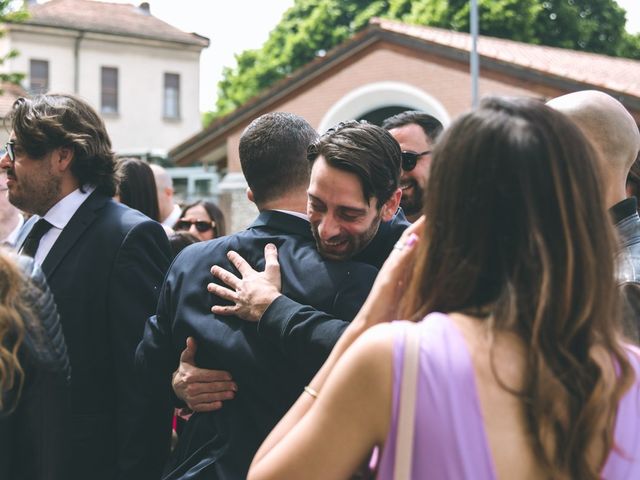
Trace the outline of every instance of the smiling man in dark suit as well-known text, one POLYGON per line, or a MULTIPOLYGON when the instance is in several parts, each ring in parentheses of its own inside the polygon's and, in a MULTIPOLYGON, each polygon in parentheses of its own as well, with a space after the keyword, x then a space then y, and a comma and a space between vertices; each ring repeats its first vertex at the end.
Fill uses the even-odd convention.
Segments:
MULTIPOLYGON (((325 261, 317 251, 306 211, 309 165, 306 159, 307 146, 315 139, 316 133, 305 120, 292 114, 270 113, 260 117, 250 124, 241 137, 239 149, 242 168, 249 187, 248 196, 258 207, 260 214, 251 226, 243 232, 187 247, 175 260, 166 277, 160 297, 157 315, 148 322, 137 355, 160 394, 170 385, 172 373, 176 368, 187 337, 194 337, 197 343, 196 363, 202 368, 229 371, 237 387, 234 400, 216 411, 193 414, 185 426, 166 472, 165 479, 244 479, 255 451, 268 433, 293 403, 326 356, 344 328, 344 323, 354 317, 367 295, 377 270, 369 265, 347 261, 325 261), (274 344, 277 340, 261 333, 260 327, 231 316, 224 317, 210 314, 211 303, 220 304, 222 300, 208 293, 206 288, 212 277, 208 268, 213 263, 232 269, 226 253, 231 250, 239 252, 254 266, 264 269, 264 249, 269 243, 277 245, 282 272, 282 290, 292 299, 331 314, 336 320, 323 320, 312 328, 314 333, 298 351, 284 351, 274 344)), ((307 331, 306 324, 295 327, 307 331)), ((229 391, 225 399, 234 395, 229 391)))
POLYGON ((170 422, 166 415, 166 406, 151 401, 140 387, 133 368, 135 347, 141 338, 145 320, 155 309, 159 290, 170 256, 167 238, 161 226, 138 212, 111 200, 115 190, 114 157, 104 124, 94 110, 81 99, 66 95, 39 95, 31 99, 21 98, 16 101, 10 115, 12 131, 0 166, 6 171, 9 201, 18 208, 34 215, 26 224, 16 246, 22 254, 32 256, 44 271, 58 307, 71 361, 72 377, 70 439, 61 435, 60 442, 69 441, 71 455, 69 478, 98 480, 157 479, 167 454, 170 422))

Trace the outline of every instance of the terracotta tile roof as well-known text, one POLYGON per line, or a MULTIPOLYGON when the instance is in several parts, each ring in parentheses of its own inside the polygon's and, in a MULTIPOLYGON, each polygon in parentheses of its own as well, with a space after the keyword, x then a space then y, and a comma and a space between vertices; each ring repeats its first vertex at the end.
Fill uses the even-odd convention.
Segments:
MULTIPOLYGON (((589 84, 640 98, 640 61, 558 48, 527 44, 499 38, 480 36, 478 42, 478 52, 480 56, 542 73, 589 84)), ((412 25, 390 20, 376 18, 370 22, 385 31, 402 34, 443 46, 467 52, 471 51, 471 34, 437 28, 412 25)))
MULTIPOLYGON (((0 86, 2 92, 0 95, 0 118, 5 118, 12 108, 14 102, 20 97, 27 96, 27 92, 19 85, 8 83, 2 83, 0 86)), ((0 127, 2 127, 1 122, 0 127)))
POLYGON ((186 33, 149 14, 148 10, 129 4, 120 4, 83 0, 51 0, 43 4, 32 5, 29 9, 31 16, 25 23, 27 24, 88 31, 102 33, 160 40, 207 47, 209 43, 208 39, 193 33, 186 33))
MULTIPOLYGON (((329 51, 325 56, 316 58, 260 93, 233 111, 213 122, 207 127, 171 149, 168 153, 176 164, 185 165, 195 162, 203 151, 210 150, 221 145, 227 133, 262 112, 266 111, 287 95, 314 81, 322 82, 329 68, 347 60, 357 52, 380 40, 422 50, 424 46, 432 53, 467 62, 471 46, 470 34, 429 27, 412 25, 384 19, 373 18, 368 27, 329 51)), ((504 74, 530 80, 535 84, 548 85, 562 93, 589 88, 604 90, 615 96, 634 112, 640 112, 640 61, 557 48, 533 45, 497 38, 481 36, 478 42, 478 48, 481 59, 481 78, 483 61, 486 69, 495 69, 498 65, 504 74)))

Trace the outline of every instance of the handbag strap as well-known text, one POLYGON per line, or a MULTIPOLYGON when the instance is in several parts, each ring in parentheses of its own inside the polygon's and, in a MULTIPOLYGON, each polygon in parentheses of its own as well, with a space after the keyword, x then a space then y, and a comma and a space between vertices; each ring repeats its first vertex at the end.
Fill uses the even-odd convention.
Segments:
POLYGON ((420 337, 417 326, 411 325, 405 329, 405 343, 400 398, 400 404, 395 454, 394 475, 394 480, 406 480, 411 478, 414 426, 417 386, 420 337))

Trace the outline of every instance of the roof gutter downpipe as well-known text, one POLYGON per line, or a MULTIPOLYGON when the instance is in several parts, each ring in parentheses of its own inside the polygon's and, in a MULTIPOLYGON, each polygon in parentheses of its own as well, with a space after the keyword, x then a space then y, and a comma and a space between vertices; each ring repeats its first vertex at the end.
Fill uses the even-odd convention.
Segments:
POLYGON ((472 85, 472 108, 476 109, 479 104, 478 86, 479 74, 479 60, 477 48, 477 45, 479 30, 478 5, 477 0, 471 0, 470 11, 470 25, 472 41, 472 47, 470 57, 470 66, 472 85))
POLYGON ((74 49, 74 94, 79 95, 80 59, 80 46, 81 42, 84 37, 85 33, 84 31, 79 31, 78 35, 75 40, 74 49))

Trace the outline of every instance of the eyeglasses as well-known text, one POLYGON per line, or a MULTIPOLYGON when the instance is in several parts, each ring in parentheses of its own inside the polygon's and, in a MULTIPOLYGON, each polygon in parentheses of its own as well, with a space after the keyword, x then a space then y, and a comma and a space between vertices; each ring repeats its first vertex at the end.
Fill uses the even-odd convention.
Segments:
POLYGON ((413 170, 415 167, 419 158, 432 153, 431 151, 427 151, 420 153, 409 151, 401 151, 402 165, 402 169, 407 172, 413 170))
POLYGON ((190 229, 191 225, 195 225, 197 232, 203 233, 215 228, 216 224, 213 221, 195 220, 180 219, 174 226, 174 230, 178 231, 182 230, 185 231, 190 229))
POLYGON ((15 156, 14 147, 15 143, 12 139, 6 143, 4 147, 6 152, 8 155, 11 162, 11 163, 15 163, 15 156))

